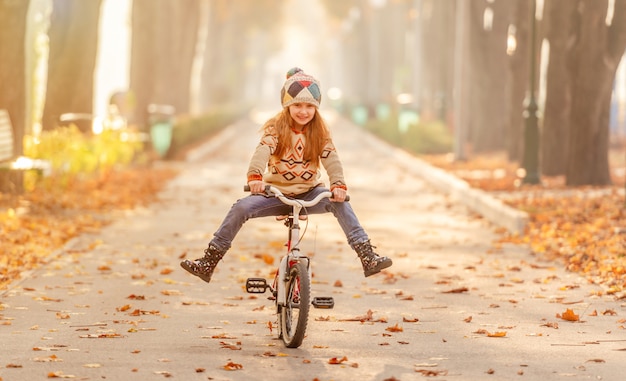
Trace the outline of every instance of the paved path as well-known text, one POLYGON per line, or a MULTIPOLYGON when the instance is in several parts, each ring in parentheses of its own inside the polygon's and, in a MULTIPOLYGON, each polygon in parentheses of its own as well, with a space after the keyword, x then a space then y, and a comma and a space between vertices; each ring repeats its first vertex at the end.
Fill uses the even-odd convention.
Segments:
POLYGON ((161 193, 161 202, 122 215, 98 234, 82 236, 68 244, 58 258, 14 285, 0 296, 0 380, 35 380, 63 377, 85 380, 151 380, 171 377, 180 380, 419 380, 423 379, 454 380, 621 380, 626 358, 625 302, 593 295, 599 290, 557 264, 538 261, 525 248, 494 245, 494 226, 406 170, 406 163, 398 163, 398 156, 386 148, 381 151, 346 121, 332 119, 333 133, 344 164, 354 208, 379 251, 394 259, 394 266, 383 274, 364 279, 358 262, 331 214, 311 217, 302 247, 313 258, 314 294, 334 296, 334 310, 312 310, 306 339, 300 349, 286 349, 277 339, 272 304, 262 296, 253 298, 242 290, 247 276, 271 276, 274 267, 265 263, 263 257, 280 257, 285 227, 271 219, 249 220, 208 285, 178 267, 181 258, 198 256, 233 201, 241 195, 247 163, 258 138, 258 125, 243 121, 227 129, 187 163, 167 163, 181 168, 181 174, 161 193), (581 317, 579 322, 570 322, 556 317, 570 309, 581 317))

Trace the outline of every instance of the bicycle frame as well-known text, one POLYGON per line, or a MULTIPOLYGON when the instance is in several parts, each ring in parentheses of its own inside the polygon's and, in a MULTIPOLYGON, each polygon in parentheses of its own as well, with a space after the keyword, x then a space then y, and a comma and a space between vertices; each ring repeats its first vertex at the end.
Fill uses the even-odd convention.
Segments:
MULTIPOLYGON (((266 186, 265 193, 280 199, 283 203, 292 207, 292 212, 287 217, 285 224, 288 228, 287 252, 281 259, 272 286, 268 285, 265 278, 249 278, 246 282, 246 291, 250 293, 263 293, 269 288, 272 292, 276 306, 279 324, 279 334, 287 347, 295 348, 301 345, 305 335, 310 303, 316 308, 333 308, 334 302, 333 297, 318 297, 311 299, 311 269, 309 257, 301 255, 299 247, 301 238, 300 233, 300 216, 303 209, 318 204, 323 198, 332 198, 333 194, 329 191, 322 192, 311 200, 303 200, 295 199, 285 196, 276 188, 272 186, 266 186)), ((246 185, 243 190, 250 190, 246 185)))
POLYGON ((289 239, 287 243, 287 253, 281 260, 278 270, 276 281, 281 283, 280 285, 276 284, 274 286, 276 293, 276 303, 280 306, 285 306, 287 302, 286 297, 286 287, 288 280, 288 270, 294 264, 290 261, 306 261, 305 265, 311 277, 311 271, 309 258, 300 254, 299 244, 300 238, 300 214, 303 208, 314 206, 324 198, 331 198, 333 194, 329 191, 320 193, 313 199, 308 201, 293 199, 286 197, 276 188, 269 186, 266 190, 287 205, 292 206, 292 214, 286 218, 292 220, 287 222, 289 230, 289 239))

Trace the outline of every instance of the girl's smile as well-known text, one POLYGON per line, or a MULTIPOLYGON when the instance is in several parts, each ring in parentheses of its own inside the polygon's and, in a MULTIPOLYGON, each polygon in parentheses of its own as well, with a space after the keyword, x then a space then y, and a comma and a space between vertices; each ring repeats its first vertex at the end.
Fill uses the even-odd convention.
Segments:
POLYGON ((316 111, 316 107, 309 103, 296 103, 289 106, 289 111, 290 115, 295 122, 298 126, 303 127, 312 120, 315 115, 316 111))

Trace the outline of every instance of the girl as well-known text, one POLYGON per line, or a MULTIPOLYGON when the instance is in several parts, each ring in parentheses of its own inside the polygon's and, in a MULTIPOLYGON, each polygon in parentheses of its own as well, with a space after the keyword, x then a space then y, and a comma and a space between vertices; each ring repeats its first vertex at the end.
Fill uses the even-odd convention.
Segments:
POLYGON ((237 201, 230 209, 201 258, 181 261, 181 267, 209 283, 216 266, 230 247, 237 233, 249 218, 285 215, 292 209, 276 198, 264 195, 265 184, 276 186, 283 194, 299 199, 310 200, 320 193, 328 190, 321 181, 320 162, 324 167, 329 177, 333 199, 323 199, 319 204, 305 211, 310 214, 333 212, 346 236, 348 243, 356 252, 361 261, 365 277, 373 275, 392 265, 391 259, 379 255, 374 252, 368 236, 360 224, 349 202, 345 202, 347 187, 344 181, 342 165, 332 141, 327 127, 318 110, 321 99, 319 82, 299 68, 293 68, 287 72, 287 79, 281 91, 282 111, 266 122, 263 128, 263 136, 251 159, 247 175, 247 181, 252 194, 237 201))

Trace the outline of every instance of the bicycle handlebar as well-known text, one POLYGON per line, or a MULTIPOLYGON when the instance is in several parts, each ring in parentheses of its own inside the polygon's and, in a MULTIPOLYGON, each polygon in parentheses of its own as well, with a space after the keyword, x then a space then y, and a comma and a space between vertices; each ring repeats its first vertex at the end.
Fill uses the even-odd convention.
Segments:
MULTIPOLYGON (((299 205, 303 207, 311 207, 319 203, 322 199, 327 198, 332 198, 333 195, 332 192, 328 191, 323 192, 317 195, 314 199, 306 201, 307 200, 293 199, 286 196, 278 189, 270 185, 265 185, 265 194, 279 198, 284 204, 292 206, 299 205)), ((244 191, 249 192, 250 190, 249 185, 244 185, 244 191)), ((350 199, 349 195, 346 195, 345 201, 349 201, 350 199)))

